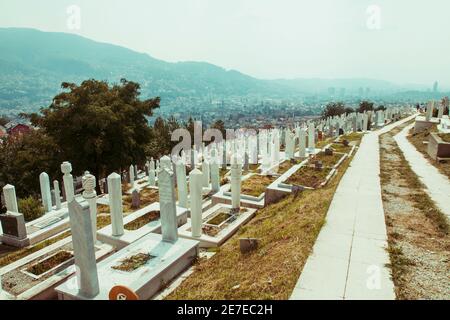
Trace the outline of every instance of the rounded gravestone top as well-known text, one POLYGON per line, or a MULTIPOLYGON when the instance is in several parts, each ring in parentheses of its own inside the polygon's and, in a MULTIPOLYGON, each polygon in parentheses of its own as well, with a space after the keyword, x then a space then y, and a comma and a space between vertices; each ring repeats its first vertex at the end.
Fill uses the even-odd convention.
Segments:
POLYGON ((108 177, 108 179, 121 179, 121 177, 118 173, 115 172, 111 173, 108 177))
POLYGON ((66 161, 61 164, 61 169, 62 173, 67 174, 69 174, 72 170, 72 166, 70 162, 66 161))
POLYGON ((4 190, 8 190, 15 189, 15 187, 13 185, 9 184, 8 184, 4 186, 3 189, 4 190))
POLYGON ((189 176, 199 175, 203 175, 203 173, 197 168, 193 169, 189 174, 189 176))
POLYGON ((39 179, 48 179, 49 176, 48 175, 46 172, 42 172, 39 177, 41 178, 39 179))

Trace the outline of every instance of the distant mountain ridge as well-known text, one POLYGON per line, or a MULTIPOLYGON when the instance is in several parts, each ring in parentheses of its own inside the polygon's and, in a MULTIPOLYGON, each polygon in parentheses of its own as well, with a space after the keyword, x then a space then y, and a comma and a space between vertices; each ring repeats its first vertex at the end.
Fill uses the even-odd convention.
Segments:
MULTIPOLYGON (((243 97, 278 98, 299 97, 325 89, 333 83, 339 88, 339 80, 302 79, 292 80, 260 80, 233 70, 227 70, 205 62, 185 62, 171 63, 156 59, 148 55, 115 45, 97 42, 74 34, 44 32, 32 29, 12 28, 0 28, 0 109, 26 108, 36 109, 49 103, 51 99, 59 90, 61 82, 79 82, 91 78, 117 82, 122 78, 141 83, 143 97, 160 96, 164 99, 175 99, 179 97, 243 97)), ((364 86, 390 88, 394 90, 396 86, 387 82, 375 80, 365 80, 364 86)))

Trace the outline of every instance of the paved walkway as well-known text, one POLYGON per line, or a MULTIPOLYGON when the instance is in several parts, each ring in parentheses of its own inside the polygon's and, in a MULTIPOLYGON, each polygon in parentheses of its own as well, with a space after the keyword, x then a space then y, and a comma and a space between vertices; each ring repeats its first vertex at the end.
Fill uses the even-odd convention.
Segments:
POLYGON ((378 136, 413 118, 412 116, 387 126, 378 131, 364 135, 359 149, 339 184, 327 214, 327 219, 314 245, 313 252, 308 259, 291 297, 294 300, 319 299, 395 299, 394 286, 390 276, 390 270, 385 266, 390 262, 387 250, 387 238, 379 175, 380 171, 379 146, 378 136))
POLYGON ((438 169, 434 166, 411 144, 407 138, 408 133, 413 125, 411 125, 406 127, 398 134, 394 137, 405 157, 412 169, 419 178, 420 181, 426 186, 425 190, 433 201, 435 202, 437 206, 446 216, 450 218, 450 182, 447 176, 440 173, 438 169))

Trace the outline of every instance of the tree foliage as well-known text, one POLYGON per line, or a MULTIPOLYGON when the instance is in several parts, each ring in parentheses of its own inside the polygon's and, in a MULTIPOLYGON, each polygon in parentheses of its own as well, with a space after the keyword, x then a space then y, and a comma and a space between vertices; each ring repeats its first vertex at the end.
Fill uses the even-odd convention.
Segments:
POLYGON ((366 111, 370 111, 374 110, 374 103, 369 101, 368 101, 365 100, 360 102, 358 112, 362 113, 366 111))
POLYGON ((209 127, 213 129, 218 129, 222 134, 222 135, 225 139, 226 135, 226 131, 225 124, 221 119, 217 120, 209 127))
POLYGON ((145 151, 147 157, 159 158, 164 155, 170 154, 172 148, 179 142, 175 141, 171 141, 171 135, 173 131, 181 127, 181 124, 173 116, 166 120, 160 117, 157 118, 151 130, 151 140, 147 147, 145 151))
POLYGON ((327 104, 325 108, 322 112, 322 117, 325 119, 329 117, 339 116, 346 112, 346 108, 343 102, 331 102, 327 104))
POLYGON ((31 114, 29 118, 33 124, 41 129, 57 145, 65 159, 71 162, 76 176, 89 169, 96 177, 105 176, 111 172, 127 167, 131 164, 137 164, 145 162, 145 148, 151 138, 151 129, 146 118, 152 115, 154 109, 159 107, 160 97, 140 101, 140 84, 122 79, 119 84, 110 85, 105 81, 99 81, 91 79, 83 82, 79 86, 72 83, 63 83, 62 87, 65 91, 57 95, 49 107, 41 109, 39 114, 31 114))
POLYGON ((61 175, 60 166, 62 155, 53 139, 44 134, 42 130, 36 130, 24 135, 4 139, 0 144, 0 181, 14 185, 18 197, 24 197, 30 195, 40 195, 39 178, 40 173, 46 171, 52 180, 60 179, 61 175))

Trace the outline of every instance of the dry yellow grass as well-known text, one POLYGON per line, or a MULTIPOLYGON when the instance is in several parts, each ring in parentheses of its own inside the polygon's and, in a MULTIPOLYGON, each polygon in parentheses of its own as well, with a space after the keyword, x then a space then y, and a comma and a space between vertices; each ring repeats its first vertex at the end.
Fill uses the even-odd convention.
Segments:
POLYGON ((52 238, 43 241, 35 245, 28 247, 19 249, 15 251, 9 253, 5 255, 0 258, 0 267, 3 267, 14 262, 42 249, 63 239, 71 235, 69 230, 65 232, 52 238))
POLYGON ((425 158, 443 174, 450 178, 450 161, 444 161, 438 162, 434 160, 428 155, 427 150, 427 144, 422 143, 425 141, 428 141, 430 132, 437 132, 437 128, 435 124, 429 129, 424 131, 413 135, 413 129, 411 129, 410 133, 407 138, 414 145, 417 150, 423 154, 425 158))
POLYGON ((348 166, 349 158, 343 164, 336 177, 324 188, 312 191, 305 191, 296 198, 292 195, 276 203, 258 211, 255 218, 245 226, 217 251, 216 255, 208 260, 199 260, 196 265, 194 273, 185 280, 167 299, 215 300, 216 299, 288 299, 295 285, 322 226, 337 185, 348 166), (249 254, 242 255, 239 250, 239 238, 252 237, 260 239, 260 244, 257 250, 249 254))
POLYGON ((257 197, 263 193, 264 193, 266 189, 276 178, 272 176, 254 175, 249 178, 243 181, 242 183, 241 190, 241 194, 243 194, 257 197))
POLYGON ((353 132, 351 133, 350 133, 343 135, 339 138, 339 142, 340 141, 346 140, 350 142, 354 142, 355 145, 358 145, 360 142, 363 136, 363 133, 361 132, 353 132))
POLYGON ((449 287, 445 285, 445 281, 448 277, 449 239, 449 227, 446 217, 438 209, 425 191, 423 186, 417 176, 413 171, 393 138, 406 124, 380 136, 381 181, 383 202, 386 219, 391 270, 397 298, 401 300, 434 299, 440 299, 448 297, 449 287))

